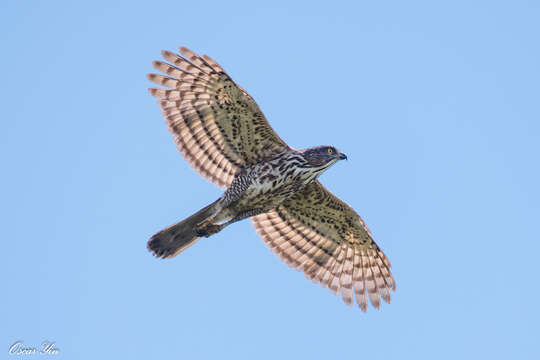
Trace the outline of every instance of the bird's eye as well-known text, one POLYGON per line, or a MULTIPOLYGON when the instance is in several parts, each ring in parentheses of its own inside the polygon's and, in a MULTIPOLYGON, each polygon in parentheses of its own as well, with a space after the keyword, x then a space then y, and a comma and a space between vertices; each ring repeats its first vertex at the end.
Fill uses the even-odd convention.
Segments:
POLYGON ((333 154, 333 149, 329 148, 328 148, 327 152, 328 150, 328 154, 333 154))

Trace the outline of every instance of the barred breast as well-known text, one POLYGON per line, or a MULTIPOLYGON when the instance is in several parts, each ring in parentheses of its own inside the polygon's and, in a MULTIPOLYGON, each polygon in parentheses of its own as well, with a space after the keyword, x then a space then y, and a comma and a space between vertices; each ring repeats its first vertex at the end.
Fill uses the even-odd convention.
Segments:
POLYGON ((299 154, 295 152, 286 152, 268 161, 256 165, 246 171, 245 176, 246 187, 241 197, 235 207, 239 209, 263 209, 267 211, 273 209, 292 196, 304 186, 315 178, 317 174, 313 168, 309 166, 303 157, 299 154))

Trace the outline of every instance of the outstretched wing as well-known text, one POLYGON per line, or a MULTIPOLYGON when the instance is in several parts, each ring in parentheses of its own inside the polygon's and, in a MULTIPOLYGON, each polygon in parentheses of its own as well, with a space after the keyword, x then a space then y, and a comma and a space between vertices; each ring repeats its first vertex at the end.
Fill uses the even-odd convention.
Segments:
POLYGON ((318 181, 314 181, 289 200, 270 212, 253 217, 252 221, 258 233, 269 247, 287 264, 305 273, 308 278, 332 290, 336 295, 340 292, 345 303, 353 305, 353 291, 358 305, 363 311, 367 311, 367 296, 375 308, 380 308, 380 297, 389 303, 391 299, 390 289, 395 290, 395 282, 390 270, 390 263, 384 254, 373 240, 370 232, 360 217, 354 210, 323 187, 318 181))
POLYGON ((229 186, 237 171, 242 168, 259 162, 263 159, 285 151, 288 147, 271 128, 263 114, 251 96, 235 83, 216 62, 206 55, 199 56, 185 47, 180 47, 181 56, 165 50, 161 54, 169 63, 153 61, 154 68, 167 75, 153 74, 148 75, 149 80, 168 89, 150 88, 150 93, 161 100, 157 103, 162 109, 169 129, 173 134, 179 150, 193 168, 214 184, 223 188, 229 186))

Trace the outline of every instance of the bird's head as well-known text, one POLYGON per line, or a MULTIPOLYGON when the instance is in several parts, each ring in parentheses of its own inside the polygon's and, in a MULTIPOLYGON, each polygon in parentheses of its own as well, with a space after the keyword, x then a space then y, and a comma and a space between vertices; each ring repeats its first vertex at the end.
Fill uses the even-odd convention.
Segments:
POLYGON ((317 168, 326 169, 340 160, 347 159, 347 156, 339 151, 333 146, 319 146, 311 148, 305 149, 302 154, 308 163, 310 165, 317 168))

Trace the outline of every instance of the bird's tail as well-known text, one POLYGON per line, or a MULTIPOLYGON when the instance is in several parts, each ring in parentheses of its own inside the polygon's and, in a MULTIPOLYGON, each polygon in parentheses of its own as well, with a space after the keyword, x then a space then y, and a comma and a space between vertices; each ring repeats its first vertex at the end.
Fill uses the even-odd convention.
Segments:
POLYGON ((147 247, 156 257, 163 258, 171 258, 177 255, 197 241, 200 238, 197 232, 197 225, 209 219, 215 215, 218 201, 217 199, 215 202, 203 208, 193 215, 177 223, 166 228, 152 236, 149 241, 147 247))

